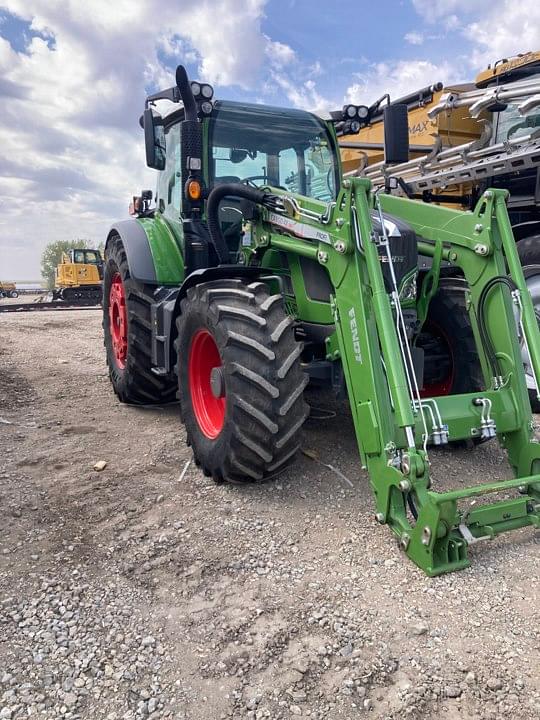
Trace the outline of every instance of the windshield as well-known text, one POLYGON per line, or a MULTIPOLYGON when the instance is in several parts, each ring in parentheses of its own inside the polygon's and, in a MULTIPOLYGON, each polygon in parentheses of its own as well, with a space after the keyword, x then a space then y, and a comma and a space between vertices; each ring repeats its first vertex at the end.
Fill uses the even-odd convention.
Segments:
POLYGON ((509 104, 506 110, 498 114, 496 136, 495 140, 497 143, 518 138, 518 137, 530 134, 533 129, 540 127, 540 109, 537 108, 532 112, 524 116, 518 112, 517 105, 513 104, 509 104))
POLYGON ((258 186, 269 185, 324 201, 334 200, 338 169, 333 141, 324 122, 312 114, 302 111, 236 103, 221 103, 210 125, 211 153, 210 173, 212 184, 228 182, 243 182, 258 186))

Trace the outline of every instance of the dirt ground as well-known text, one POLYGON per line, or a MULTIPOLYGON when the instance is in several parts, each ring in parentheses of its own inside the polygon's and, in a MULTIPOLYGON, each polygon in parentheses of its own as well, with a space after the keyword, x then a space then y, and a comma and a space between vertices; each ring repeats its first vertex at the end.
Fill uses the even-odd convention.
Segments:
MULTIPOLYGON (((0 323, 0 720, 29 717, 128 720, 137 718, 199 720, 226 718, 449 718, 540 718, 540 531, 524 530, 473 546, 471 569, 431 580, 400 554, 389 530, 374 523, 372 497, 358 459, 351 421, 344 407, 332 419, 307 421, 303 444, 341 472, 343 476, 304 455, 279 479, 256 487, 216 486, 192 464, 176 406, 144 409, 119 405, 108 384, 98 310, 4 314, 0 323), (92 468, 99 459, 108 464, 101 473, 92 468)), ((504 457, 495 442, 470 450, 433 452, 436 484, 444 488, 509 476, 504 457)), ((326 400, 310 397, 311 404, 327 409, 326 400)))

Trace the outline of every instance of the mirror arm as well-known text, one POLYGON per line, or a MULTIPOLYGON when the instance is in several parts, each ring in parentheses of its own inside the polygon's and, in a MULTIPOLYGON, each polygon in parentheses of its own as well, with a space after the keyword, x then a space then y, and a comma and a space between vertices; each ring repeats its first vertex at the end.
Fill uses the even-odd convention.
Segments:
POLYGON ((152 102, 152 104, 158 100, 165 99, 177 103, 181 101, 180 93, 178 88, 179 87, 175 86, 153 94, 147 97, 145 101, 145 110, 152 102))

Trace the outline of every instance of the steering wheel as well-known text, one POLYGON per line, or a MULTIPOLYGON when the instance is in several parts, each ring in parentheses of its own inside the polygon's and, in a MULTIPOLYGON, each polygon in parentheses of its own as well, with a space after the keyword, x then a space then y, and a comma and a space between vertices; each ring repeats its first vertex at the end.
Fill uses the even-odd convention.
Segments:
POLYGON ((264 185, 264 182, 269 181, 269 179, 268 175, 252 175, 254 176, 249 176, 241 180, 241 183, 252 186, 253 187, 258 188, 259 186, 255 184, 254 180, 262 180, 264 185))
POLYGON ((256 175, 247 177, 240 181, 240 182, 255 188, 258 189, 262 187, 255 184, 254 180, 262 180, 264 185, 270 185, 273 187, 277 187, 287 192, 287 188, 281 185, 273 185, 270 181, 269 176, 265 175, 256 175))
POLYGON ((327 173, 326 180, 326 184, 331 195, 335 197, 335 172, 334 167, 330 167, 327 173))

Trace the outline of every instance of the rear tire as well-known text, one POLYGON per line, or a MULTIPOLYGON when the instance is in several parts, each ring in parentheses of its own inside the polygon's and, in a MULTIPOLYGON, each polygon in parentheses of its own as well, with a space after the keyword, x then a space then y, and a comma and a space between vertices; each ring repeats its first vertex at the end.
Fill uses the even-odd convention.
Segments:
POLYGON ((175 400, 176 386, 173 378, 169 377, 159 376, 152 372, 151 349, 151 318, 152 288, 141 284, 131 278, 125 250, 121 238, 114 235, 108 244, 104 270, 103 295, 103 317, 104 339, 109 376, 116 394, 122 402, 141 404, 166 403, 175 400))
POLYGON ((302 393, 309 380, 300 367, 301 344, 294 339, 293 322, 286 313, 281 295, 270 295, 267 286, 259 282, 248 284, 232 279, 206 283, 189 289, 181 305, 181 314, 177 320, 178 336, 176 343, 179 394, 183 421, 196 463, 217 482, 227 481, 237 483, 260 481, 279 473, 295 456, 300 444, 300 431, 309 412, 302 393))

